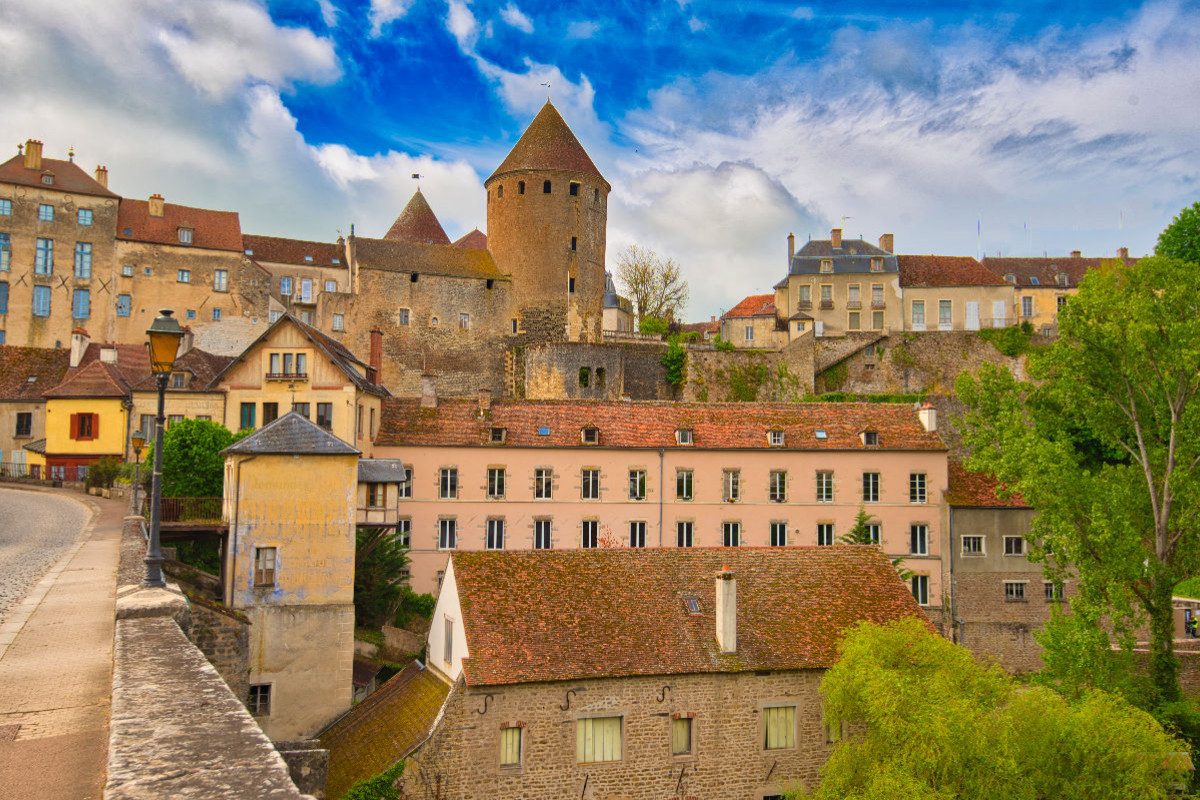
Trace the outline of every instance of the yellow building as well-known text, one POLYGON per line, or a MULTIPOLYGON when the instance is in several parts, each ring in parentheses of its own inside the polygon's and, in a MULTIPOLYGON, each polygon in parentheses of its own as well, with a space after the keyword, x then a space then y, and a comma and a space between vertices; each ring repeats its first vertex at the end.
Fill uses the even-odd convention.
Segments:
POLYGON ((250 708, 266 734, 276 741, 310 737, 350 707, 352 694, 354 608, 355 522, 359 451, 296 413, 289 413, 226 449, 223 518, 230 528, 225 560, 225 603, 250 618, 250 708))
POLYGON ((1003 327, 1016 324, 1013 286, 986 268, 973 258, 965 256, 899 255, 897 259, 903 296, 904 313, 903 328, 909 331, 956 331, 1003 327))

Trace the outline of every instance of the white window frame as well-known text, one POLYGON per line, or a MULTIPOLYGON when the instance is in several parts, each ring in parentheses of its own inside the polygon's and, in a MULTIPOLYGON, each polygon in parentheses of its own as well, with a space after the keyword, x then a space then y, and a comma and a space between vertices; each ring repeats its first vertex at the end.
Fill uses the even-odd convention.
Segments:
POLYGON ((689 520, 677 520, 676 525, 676 546, 682 548, 689 548, 694 546, 694 522, 689 520))
POLYGON ((505 550, 505 520, 502 516, 495 518, 488 518, 486 521, 486 536, 485 545, 487 550, 505 550))
POLYGON ((458 499, 458 471, 456 467, 445 467, 439 469, 439 490, 438 495, 439 499, 458 499))
POLYGON ((769 487, 768 498, 770 502, 777 503, 785 503, 787 500, 787 472, 784 470, 771 470, 769 473, 769 487))
POLYGON ((595 519, 587 519, 581 520, 580 527, 580 546, 584 549, 594 549, 599 547, 599 521, 595 519))
POLYGON ((862 503, 878 503, 880 496, 880 472, 867 471, 863 473, 862 492, 862 503))
POLYGON ((919 556, 929 555, 930 546, 929 537, 929 526, 925 523, 910 523, 910 555, 919 556))
POLYGON ((985 537, 981 535, 962 535, 960 543, 962 557, 976 557, 986 555, 985 548, 985 537))
POLYGON ((677 469, 676 474, 676 500, 688 502, 694 500, 694 473, 692 469, 677 469))
POLYGON ((533 545, 534 549, 552 549, 553 545, 553 528, 552 519, 548 518, 535 518, 534 523, 534 540, 533 545))
POLYGON ((632 501, 645 501, 647 498, 647 474, 645 469, 629 469, 629 499, 632 501))
POLYGON ((438 550, 453 550, 457 549, 457 520, 453 517, 444 517, 438 519, 438 550))
POLYGON ((1025 540, 1023 536, 1004 536, 1004 555, 1010 557, 1022 557, 1026 556, 1025 540))
POLYGON ((909 478, 909 500, 910 504, 926 504, 928 495, 927 488, 927 475, 923 472, 911 472, 909 478))
POLYGON ((817 546, 831 546, 836 543, 835 524, 831 522, 819 522, 817 525, 817 546))
POLYGON ((546 467, 535 468, 534 481, 534 499, 553 499, 553 469, 546 467))
POLYGON ((504 467, 489 467, 487 470, 487 496, 491 499, 503 499, 505 496, 505 487, 506 471, 504 467))
POLYGON ((830 470, 818 470, 816 473, 816 502, 821 503, 834 503, 834 473, 830 470))
POLYGON ((911 579, 911 589, 914 597, 920 606, 929 606, 929 576, 924 574, 913 575, 911 579))
POLYGON ((740 502, 740 470, 736 469, 727 469, 723 470, 722 481, 722 496, 723 502, 732 503, 740 502))
POLYGON ((1005 602, 1024 602, 1028 600, 1026 589, 1028 581, 1022 580, 1004 580, 1005 602))
POLYGON ((769 541, 771 547, 786 547, 788 540, 788 530, 787 532, 788 523, 783 521, 773 521, 769 523, 770 535, 769 541))
POLYGON ((647 522, 639 520, 629 521, 629 546, 632 548, 646 548, 646 536, 647 522))
POLYGON ((740 521, 726 521, 722 523, 722 547, 739 547, 741 544, 741 525, 740 521))

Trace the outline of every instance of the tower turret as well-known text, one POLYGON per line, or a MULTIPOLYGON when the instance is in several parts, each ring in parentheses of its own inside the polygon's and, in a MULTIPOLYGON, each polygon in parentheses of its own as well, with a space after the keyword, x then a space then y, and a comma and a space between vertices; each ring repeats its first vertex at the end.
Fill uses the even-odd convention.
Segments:
POLYGON ((383 239, 421 244, 435 244, 448 245, 452 243, 419 188, 384 236, 383 239))

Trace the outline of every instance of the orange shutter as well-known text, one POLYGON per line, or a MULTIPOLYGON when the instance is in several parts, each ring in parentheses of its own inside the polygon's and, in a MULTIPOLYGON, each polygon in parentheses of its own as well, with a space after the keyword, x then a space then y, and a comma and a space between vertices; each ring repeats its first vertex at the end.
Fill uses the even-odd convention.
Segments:
POLYGON ((79 414, 70 414, 70 428, 69 437, 72 439, 78 439, 79 435, 79 414))
POLYGON ((100 414, 91 414, 91 439, 97 439, 99 435, 99 428, 100 414))

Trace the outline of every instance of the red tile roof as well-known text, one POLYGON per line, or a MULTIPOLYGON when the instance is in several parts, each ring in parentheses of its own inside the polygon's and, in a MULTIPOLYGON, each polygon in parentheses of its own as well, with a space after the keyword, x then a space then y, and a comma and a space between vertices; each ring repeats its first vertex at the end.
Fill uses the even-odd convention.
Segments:
POLYGON ((468 686, 625 676, 829 668, 837 660, 837 640, 860 619, 880 623, 906 617, 922 617, 922 611, 892 565, 875 546, 844 546, 767 548, 621 549, 454 553, 452 561, 469 655, 462 664, 468 686), (715 633, 715 575, 727 565, 736 581, 737 653, 722 654, 715 633), (683 598, 698 598, 700 614, 690 614, 683 598))
POLYGON ((510 172, 525 170, 558 170, 581 173, 603 181, 607 189, 609 186, 565 121, 551 102, 547 101, 502 163, 486 181, 485 185, 498 177, 510 172))
POLYGON ((242 238, 242 246, 245 254, 260 263, 274 263, 341 268, 345 268, 343 249, 340 244, 299 240, 276 237, 244 234, 242 238))
POLYGON ((713 333, 718 332, 720 327, 719 321, 710 321, 682 324, 679 328, 684 332, 713 333))
POLYGON ((67 348, 49 349, 3 345, 0 349, 0 401, 14 401, 35 402, 41 399, 43 393, 61 382, 69 366, 70 352, 67 348))
POLYGON ((146 344, 109 344, 90 342, 80 361, 79 368, 83 368, 94 361, 102 360, 102 351, 116 351, 116 362, 111 364, 115 376, 127 386, 132 386, 140 382, 150 375, 149 354, 146 344))
POLYGON ((114 198, 120 197, 94 180, 95 179, 73 162, 46 158, 42 158, 42 169, 25 169, 23 155, 17 155, 0 165, 0 182, 35 187, 39 189, 52 189, 64 192, 114 198), (53 186, 45 186, 42 181, 42 176, 47 171, 53 173, 54 181, 53 186))
MULTIPOLYGON (((1100 269, 1103 265, 1120 260, 1116 258, 1088 258, 1068 256, 1057 258, 985 257, 982 262, 985 267, 1002 278, 1010 274, 1014 276, 1015 284, 1022 287, 1037 287, 1048 288, 1076 287, 1088 270, 1100 269), (1059 274, 1066 275, 1066 283, 1059 283, 1059 274)), ((1136 263, 1137 259, 1125 259, 1125 263, 1130 264, 1136 263)))
POLYGON ((62 382, 44 393, 46 398, 87 398, 126 397, 129 392, 129 386, 114 365, 98 361, 92 362, 69 371, 62 382))
POLYGON ((163 217, 150 217, 148 200, 121 199, 118 215, 117 239, 208 249, 242 252, 243 246, 238 212, 210 210, 165 203, 163 217), (178 232, 180 227, 193 229, 193 240, 190 245, 180 244, 178 232))
POLYGON ((407 242, 364 238, 355 238, 355 254, 359 267, 366 269, 458 277, 499 280, 510 280, 497 267, 489 251, 449 246, 420 244, 407 242))
POLYGON ((440 400, 436 409, 424 409, 417 398, 390 398, 384 401, 380 428, 376 444, 398 446, 488 446, 492 427, 507 429, 505 446, 551 448, 597 446, 581 444, 581 428, 594 425, 599 431, 600 448, 677 448, 676 429, 691 429, 695 449, 768 449, 768 431, 779 430, 785 434, 784 451, 863 450, 945 451, 945 445, 936 433, 927 432, 919 422, 916 410, 909 404, 866 403, 728 404, 679 404, 666 402, 594 401, 493 401, 486 416, 480 417, 474 400, 440 400), (865 429, 879 432, 879 445, 867 448, 859 435, 865 429), (824 430, 826 438, 816 439, 816 430, 824 430))
POLYGON ((773 317, 777 314, 774 302, 775 294, 749 295, 723 315, 722 318, 769 316, 773 317))
POLYGON ((961 461, 951 460, 949 464, 948 481, 949 486, 945 496, 948 505, 962 507, 993 507, 1030 508, 1019 493, 1002 499, 998 493, 999 483, 995 476, 985 472, 968 472, 961 461))
POLYGON ((443 245, 451 244, 450 240, 430 206, 419 188, 382 238, 386 240, 406 242, 418 244, 443 245))
MULTIPOLYGON (((173 372, 189 373, 191 377, 184 390, 174 389, 168 386, 167 393, 183 391, 199 392, 206 391, 215 378, 234 361, 234 357, 218 355, 193 347, 176 360, 173 372)), ((148 373, 132 386, 135 391, 157 391, 153 374, 148 373)))
POLYGON ((476 228, 453 242, 454 246, 472 249, 483 250, 487 249, 487 236, 477 228, 476 228))
POLYGON ((971 257, 957 256, 920 255, 898 255, 898 259, 901 287, 995 286, 1007 284, 1004 280, 971 257))

